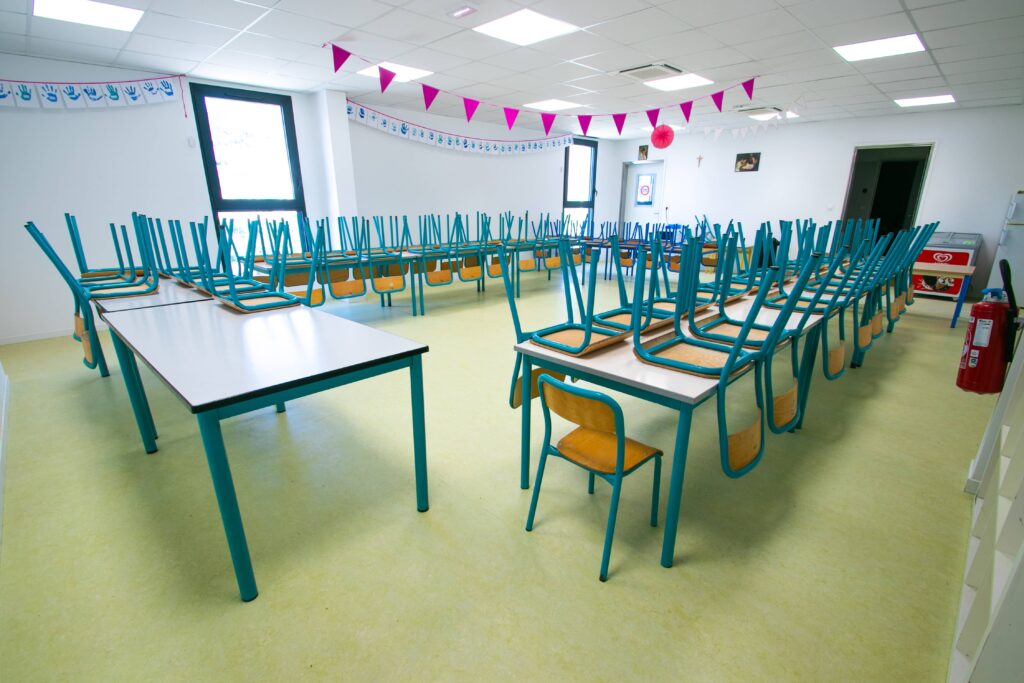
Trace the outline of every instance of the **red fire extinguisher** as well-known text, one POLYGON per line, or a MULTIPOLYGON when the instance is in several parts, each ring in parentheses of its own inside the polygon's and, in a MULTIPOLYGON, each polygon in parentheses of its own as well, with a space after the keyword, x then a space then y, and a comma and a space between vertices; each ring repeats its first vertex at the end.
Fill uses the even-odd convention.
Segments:
POLYGON ((1010 278, 1009 263, 1002 259, 1000 267, 1005 289, 991 288, 983 290, 983 300, 972 306, 957 376, 957 386, 966 391, 983 394, 999 393, 1002 389, 1007 367, 1013 356, 1017 325, 1017 308, 1010 278))

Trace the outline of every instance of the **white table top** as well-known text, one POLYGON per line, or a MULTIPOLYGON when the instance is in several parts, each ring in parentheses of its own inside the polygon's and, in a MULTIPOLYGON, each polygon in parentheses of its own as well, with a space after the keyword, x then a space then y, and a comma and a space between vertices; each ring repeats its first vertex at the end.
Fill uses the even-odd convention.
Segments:
POLYGON ((425 345, 348 320, 301 306, 296 306, 250 314, 237 313, 216 302, 209 301, 187 305, 154 307, 102 314, 102 318, 185 403, 195 413, 266 395, 275 391, 299 386, 427 352, 425 345))
MULTIPOLYGON (((695 404, 701 402, 717 390, 718 379, 704 378, 641 362, 634 354, 632 336, 620 343, 580 358, 567 355, 529 341, 516 345, 514 349, 533 359, 549 360, 567 368, 574 369, 606 379, 685 403, 695 404)), ((726 307, 731 317, 743 321, 753 302, 748 298, 734 302, 726 307)), ((762 308, 756 319, 757 323, 770 324, 777 319, 779 311, 775 309, 762 308)), ((672 327, 666 327, 642 336, 642 342, 662 335, 672 333, 672 327)), ((787 323, 787 329, 794 329, 798 326, 802 313, 795 311, 787 323)), ((811 315, 804 330, 818 323, 823 316, 811 315)), ((717 313, 717 307, 697 316, 698 321, 717 313)), ((689 335, 687 326, 683 325, 684 334, 689 335)))
POLYGON ((110 312, 132 310, 144 308, 210 300, 209 296, 189 287, 181 285, 173 280, 161 278, 158 290, 152 294, 131 297, 98 299, 93 300, 99 310, 103 312, 110 312))

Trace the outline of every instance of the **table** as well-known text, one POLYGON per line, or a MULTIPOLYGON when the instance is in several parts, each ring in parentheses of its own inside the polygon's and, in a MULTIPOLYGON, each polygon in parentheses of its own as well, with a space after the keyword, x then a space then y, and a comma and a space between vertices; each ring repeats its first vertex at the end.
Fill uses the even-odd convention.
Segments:
POLYGON ((161 279, 159 287, 156 292, 147 295, 118 298, 101 298, 91 299, 100 313, 105 313, 151 307, 171 305, 211 300, 210 296, 193 288, 178 284, 175 280, 161 279))
POLYGON ((424 512, 428 507, 423 389, 422 384, 422 355, 429 350, 425 345, 305 307, 291 307, 244 315, 233 312, 215 301, 100 313, 109 328, 146 453, 156 452, 156 432, 135 359, 140 357, 197 418, 242 601, 254 600, 258 593, 220 426, 223 419, 273 405, 282 412, 286 401, 408 367, 410 372, 417 510, 424 512))
POLYGON ((963 277, 963 281, 957 298, 953 315, 950 324, 950 328, 955 328, 976 266, 968 265, 949 265, 918 263, 913 263, 912 274, 921 275, 946 276, 963 277))
MULTIPOLYGON (((693 410, 716 393, 719 380, 700 377, 644 363, 635 357, 631 336, 625 342, 580 358, 566 355, 528 341, 515 345, 515 350, 523 356, 522 379, 522 402, 521 489, 529 488, 531 408, 531 392, 530 381, 533 365, 556 371, 675 410, 679 412, 664 530, 661 564, 668 569, 673 563, 683 482, 693 410)), ((800 419, 795 428, 802 426, 820 336, 822 315, 810 315, 805 326, 803 355, 797 380, 799 401, 800 419)), ((753 301, 748 297, 726 306, 730 316, 744 320, 753 301)), ((769 325, 777 319, 779 310, 762 308, 755 321, 769 325)), ((787 329, 796 329, 802 313, 794 313, 787 323, 787 329)), ((641 341, 666 333, 664 328, 643 336, 641 341)), ((718 313, 716 307, 697 319, 718 313)))

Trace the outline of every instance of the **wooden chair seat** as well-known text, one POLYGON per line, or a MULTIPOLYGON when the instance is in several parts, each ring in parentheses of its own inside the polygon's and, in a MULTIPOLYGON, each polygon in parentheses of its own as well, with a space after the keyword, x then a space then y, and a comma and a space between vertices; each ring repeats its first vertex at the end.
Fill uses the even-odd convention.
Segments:
MULTIPOLYGON (((673 344, 662 349, 652 354, 657 357, 708 368, 705 372, 686 370, 667 365, 654 364, 650 363, 633 351, 642 362, 697 376, 712 378, 718 378, 727 361, 729 356, 728 352, 708 348, 684 341, 678 340, 673 344)), ((643 343, 643 349, 649 349, 662 343, 675 336, 671 333, 643 343)), ((734 375, 746 370, 746 366, 735 369, 734 375)))
POLYGON ((388 292, 402 289, 404 285, 404 275, 395 275, 393 276, 378 277, 373 278, 374 288, 379 292, 388 292))
MULTIPOLYGON (((599 472, 610 474, 615 473, 617 438, 615 434, 582 427, 578 427, 557 442, 556 448, 562 456, 585 468, 599 472)), ((642 464, 652 457, 662 452, 658 449, 626 437, 625 442, 623 471, 627 472, 642 464)))
POLYGON ((93 289, 91 293, 93 298, 121 298, 154 294, 158 291, 158 287, 154 289, 148 282, 126 287, 108 288, 93 289))
POLYGON ((561 267, 561 258, 556 256, 557 257, 549 257, 545 259, 545 267, 549 269, 556 269, 561 267))
POLYGON ((247 307, 264 306, 268 304, 275 304, 274 306, 252 310, 244 308, 228 298, 217 298, 221 303, 238 312, 243 314, 256 313, 275 308, 280 308, 298 305, 300 300, 279 294, 268 293, 264 296, 241 300, 241 304, 247 307))
POLYGON ((459 272, 460 278, 464 280, 476 280, 482 278, 482 267, 478 265, 471 266, 466 266, 460 267, 459 272))
MULTIPOLYGON (((589 345, 576 353, 572 353, 552 346, 542 345, 546 348, 577 357, 585 355, 619 342, 629 334, 615 330, 608 330, 597 327, 592 327, 589 345)), ((585 330, 574 328, 568 328, 551 332, 541 336, 542 339, 573 347, 578 347, 584 342, 585 330)), ((535 338, 532 342, 536 344, 535 338)))
POLYGON ((446 284, 451 283, 453 279, 451 270, 447 268, 443 268, 438 270, 426 272, 426 278, 428 283, 433 285, 446 284))
MULTIPOLYGON (((531 389, 531 400, 539 396, 538 378, 543 374, 549 375, 561 381, 565 381, 565 374, 543 368, 534 368, 531 372, 531 379, 530 383, 531 389)), ((521 376, 517 380, 514 387, 512 396, 511 405, 513 409, 519 408, 522 404, 522 385, 521 376)))
POLYGON ((741 470, 756 459, 760 451, 762 435, 762 421, 758 410, 758 417, 747 428, 728 435, 728 459, 730 466, 733 470, 741 470))
MULTIPOLYGON (((743 326, 726 321, 722 321, 713 324, 709 327, 705 327, 704 332, 709 333, 715 333, 729 337, 737 338, 743 326)), ((757 342, 764 342, 770 331, 758 328, 751 328, 745 341, 744 346, 758 349, 761 345, 757 342)))
POLYGON ((833 348, 829 349, 828 354, 828 365, 830 374, 834 375, 841 371, 845 365, 845 342, 841 341, 833 348))

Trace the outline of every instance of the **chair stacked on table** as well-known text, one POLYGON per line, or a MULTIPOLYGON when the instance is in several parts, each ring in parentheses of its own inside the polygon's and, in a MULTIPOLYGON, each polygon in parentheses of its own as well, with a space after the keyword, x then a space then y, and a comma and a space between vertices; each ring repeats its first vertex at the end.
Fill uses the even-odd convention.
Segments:
MULTIPOLYGON (((745 247, 741 227, 698 224, 698 231, 683 228, 677 233, 610 235, 607 248, 619 289, 619 306, 595 312, 593 285, 584 291, 575 277, 564 277, 566 320, 525 333, 519 319, 512 279, 507 272, 504 281, 518 345, 528 342, 569 356, 587 356, 611 345, 631 342, 635 362, 714 380, 720 466, 730 479, 750 473, 764 459, 767 431, 780 434, 801 428, 820 342, 824 377, 834 381, 845 374, 847 318, 855 329, 851 367, 862 365, 874 340, 891 331, 912 300, 910 282, 911 266, 939 223, 879 236, 878 222, 854 220, 821 226, 805 221, 780 221, 777 230, 767 222, 758 227, 751 248, 745 247), (755 416, 751 423, 733 429, 729 397, 737 393, 729 388, 745 376, 753 379, 748 401, 755 416), (778 386, 772 367, 788 347, 791 373, 784 386, 778 386), (715 254, 714 278, 701 280, 709 251, 715 254), (623 276, 634 267, 631 301, 623 276), (668 275, 678 263, 679 277, 674 290, 668 275)), ((523 397, 522 353, 517 351, 510 395, 512 408, 539 395, 545 420, 545 433, 527 525, 532 530, 547 456, 552 454, 571 461, 588 472, 590 492, 596 475, 612 484, 613 492, 600 573, 605 581, 622 478, 651 457, 660 460, 661 451, 652 446, 625 447, 621 409, 609 395, 567 385, 565 373, 534 369, 529 380, 531 396, 523 397), (577 430, 552 447, 550 411, 578 425, 577 430)), ((585 270, 594 277, 599 251, 585 270)), ((655 508, 650 522, 658 522, 655 508)))

